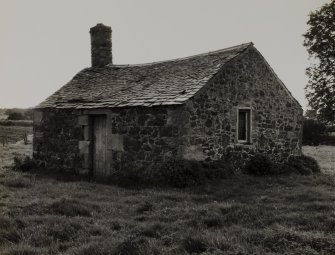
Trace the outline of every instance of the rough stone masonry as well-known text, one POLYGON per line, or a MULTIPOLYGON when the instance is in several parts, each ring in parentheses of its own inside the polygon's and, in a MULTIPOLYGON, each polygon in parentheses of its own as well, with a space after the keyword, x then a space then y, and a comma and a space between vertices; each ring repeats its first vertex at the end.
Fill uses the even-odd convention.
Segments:
MULTIPOLYGON (((94 124, 96 116, 106 116, 106 126, 104 130, 105 139, 101 148, 105 148, 104 165, 106 175, 114 171, 121 170, 131 164, 139 166, 153 166, 177 158, 192 160, 215 160, 225 158, 229 152, 236 152, 244 159, 257 152, 269 154, 278 162, 293 154, 301 154, 302 118, 302 109, 262 56, 251 43, 218 51, 182 59, 139 65, 113 65, 108 50, 100 45, 101 51, 92 48, 92 67, 83 70, 68 83, 36 108, 34 119, 34 157, 50 166, 60 167, 81 173, 94 173, 94 163, 96 139, 94 124), (247 116, 245 127, 240 122, 247 116), (241 130, 247 134, 241 136, 241 130)), ((107 43, 101 43, 109 48, 110 29, 92 28, 90 32, 102 30, 107 43)))

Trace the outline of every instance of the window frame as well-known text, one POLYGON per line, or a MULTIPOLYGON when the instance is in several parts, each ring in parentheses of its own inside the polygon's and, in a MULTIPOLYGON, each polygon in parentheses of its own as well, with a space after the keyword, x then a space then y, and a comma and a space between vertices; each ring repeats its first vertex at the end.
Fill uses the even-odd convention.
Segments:
POLYGON ((252 142, 252 111, 251 107, 239 107, 237 108, 237 112, 236 131, 236 139, 238 143, 243 144, 251 144, 252 142), (240 140, 239 137, 239 116, 240 112, 246 112, 246 139, 244 140, 240 140))

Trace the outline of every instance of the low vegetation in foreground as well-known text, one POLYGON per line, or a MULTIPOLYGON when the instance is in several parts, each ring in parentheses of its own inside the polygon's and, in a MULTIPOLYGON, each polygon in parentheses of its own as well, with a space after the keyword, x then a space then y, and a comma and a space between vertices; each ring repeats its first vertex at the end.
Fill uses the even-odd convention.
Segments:
MULTIPOLYGON (((19 172, 3 166, 0 172, 0 254, 62 254, 66 255, 125 254, 268 254, 335 254, 335 180, 333 168, 335 151, 333 147, 324 146, 317 150, 307 147, 306 155, 312 155, 317 159, 321 159, 322 173, 307 175, 252 176, 243 174, 200 186, 181 189, 175 188, 127 188, 84 181, 78 181, 62 176, 36 174, 32 172, 19 172)), ((12 164, 13 154, 31 153, 30 145, 18 144, 9 146, 2 160, 2 166, 12 164)))

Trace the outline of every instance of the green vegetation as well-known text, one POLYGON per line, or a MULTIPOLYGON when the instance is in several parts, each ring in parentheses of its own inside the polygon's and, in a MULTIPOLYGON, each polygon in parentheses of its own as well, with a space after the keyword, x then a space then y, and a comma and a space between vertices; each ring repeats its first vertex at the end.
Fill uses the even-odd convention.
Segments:
POLYGON ((32 127, 33 125, 33 121, 31 120, 0 120, 0 126, 15 126, 32 127))
MULTIPOLYGON (((291 156, 285 162, 279 163, 272 160, 268 154, 255 154, 245 165, 240 166, 239 170, 234 169, 233 165, 233 161, 229 160, 205 161, 184 160, 177 159, 163 163, 161 166, 153 168, 144 168, 133 166, 122 169, 114 172, 109 181, 111 183, 126 187, 151 187, 156 185, 175 187, 180 188, 200 186, 224 179, 230 178, 240 170, 244 173, 257 176, 292 174, 297 174, 308 175, 321 172, 318 164, 313 158, 304 155, 298 156, 291 156)), ((26 160, 19 161, 15 160, 15 168, 25 172, 29 168, 33 168, 34 162, 26 158, 26 160)))
POLYGON ((314 146, 322 144, 325 145, 335 145, 335 137, 333 136, 329 136, 329 132, 333 132, 334 128, 333 126, 327 126, 323 123, 315 119, 309 118, 305 118, 303 124, 303 145, 314 145, 314 146))
POLYGON ((335 0, 331 0, 319 9, 314 11, 309 14, 309 19, 307 23, 308 29, 304 36, 304 45, 313 61, 313 63, 306 71, 309 78, 309 81, 306 87, 306 97, 309 103, 309 106, 316 112, 318 119, 329 124, 335 123, 335 60, 335 0))
POLYGON ((14 143, 23 139, 24 139, 25 136, 33 133, 33 128, 30 126, 1 126, 0 124, 0 143, 1 145, 3 137, 4 137, 7 139, 8 143, 14 143))
POLYGON ((273 175, 288 174, 296 174, 309 175, 321 172, 320 171, 320 168, 317 162, 314 158, 305 155, 295 156, 290 156, 287 161, 281 163, 277 163, 271 160, 269 156, 265 154, 255 154, 247 163, 244 168, 244 172, 252 175, 259 176, 273 175))
POLYGON ((286 163, 290 168, 294 169, 297 173, 305 175, 313 174, 321 172, 320 171, 320 167, 316 160, 313 158, 309 156, 302 155, 300 156, 293 156, 289 157, 288 162, 286 163))
POLYGON ((303 146, 303 150, 304 154, 312 157, 313 158, 317 159, 319 165, 322 170, 322 173, 324 173, 328 175, 333 175, 335 172, 335 146, 330 146, 323 145, 319 146, 303 146))
POLYGON ((26 109, 14 108, 12 109, 6 109, 5 113, 8 117, 6 118, 9 120, 32 120, 33 118, 33 109, 30 108, 26 109))
MULTIPOLYGON (((69 180, 60 176, 14 171, 7 167, 0 167, 0 254, 62 254, 66 255, 135 254, 294 254, 335 254, 335 203, 334 147, 304 147, 304 153, 318 159, 323 172, 315 175, 287 175, 258 177, 241 174, 197 187, 175 188, 155 187, 138 189, 134 188, 124 188, 90 182, 69 180)), ((31 144, 26 145, 21 143, 8 146, 2 165, 13 164, 13 155, 26 154, 31 156, 31 144)))
MULTIPOLYGON (((233 165, 229 160, 203 161, 188 160, 182 159, 176 159, 162 164, 162 165, 150 168, 137 167, 134 165, 113 172, 112 176, 104 180, 99 180, 100 182, 119 185, 125 187, 147 188, 158 186, 183 188, 207 185, 217 181, 231 177, 239 172, 239 170, 234 170, 233 165)), ((257 176, 298 174, 307 175, 315 174, 320 172, 320 168, 316 160, 311 157, 303 155, 297 156, 290 156, 286 161, 279 163, 272 160, 269 155, 260 153, 252 156, 240 170, 244 173, 257 176)), ((63 172, 62 169, 53 169, 44 165, 28 156, 22 157, 15 156, 13 159, 14 161, 13 170, 25 172, 29 171, 36 172, 36 170, 45 172, 52 171, 56 173, 63 172)))
POLYGON ((304 119, 303 126, 303 144, 306 145, 319 145, 322 140, 324 139, 321 139, 325 136, 326 126, 325 124, 319 122, 319 121, 312 119, 304 119))

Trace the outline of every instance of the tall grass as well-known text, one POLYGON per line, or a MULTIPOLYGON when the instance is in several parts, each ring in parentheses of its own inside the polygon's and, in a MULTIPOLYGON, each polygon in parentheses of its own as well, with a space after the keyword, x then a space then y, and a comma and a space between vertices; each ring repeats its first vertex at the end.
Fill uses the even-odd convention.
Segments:
MULTIPOLYGON (((243 174, 219 181, 215 184, 208 183, 199 187, 187 187, 183 189, 161 187, 147 188, 121 187, 90 182, 75 181, 67 182, 57 180, 54 176, 45 175, 41 176, 28 172, 12 171, 2 166, 0 172, 0 254, 60 254, 64 255, 139 254, 305 254, 335 254, 335 174, 328 169, 326 174, 308 176, 294 175, 256 177, 243 174), (23 187, 9 182, 20 183, 30 183, 23 187)), ((321 167, 331 160, 323 155, 324 150, 312 151, 317 159, 322 158, 321 167)), ((9 148, 9 153, 17 152, 31 145, 18 144, 9 148)))

